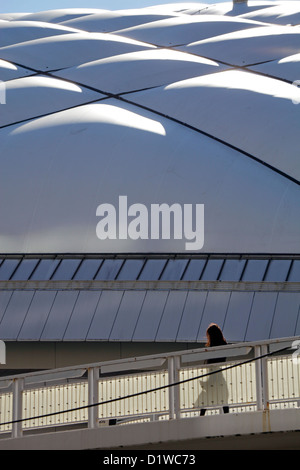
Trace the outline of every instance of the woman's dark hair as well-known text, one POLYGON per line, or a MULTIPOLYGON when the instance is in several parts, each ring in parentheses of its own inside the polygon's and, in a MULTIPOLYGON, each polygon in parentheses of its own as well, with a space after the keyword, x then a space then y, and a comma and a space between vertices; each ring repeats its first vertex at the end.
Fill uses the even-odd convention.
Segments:
POLYGON ((206 333, 207 339, 207 341, 206 346, 211 347, 216 346, 223 345, 227 344, 227 341, 226 341, 220 328, 217 324, 213 323, 211 323, 207 329, 206 333))

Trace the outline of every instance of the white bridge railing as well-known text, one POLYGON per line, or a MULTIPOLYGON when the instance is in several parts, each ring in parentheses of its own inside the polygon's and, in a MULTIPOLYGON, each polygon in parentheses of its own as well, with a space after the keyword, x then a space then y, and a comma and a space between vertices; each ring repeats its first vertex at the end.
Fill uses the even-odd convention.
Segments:
POLYGON ((239 412, 278 408, 300 407, 300 353, 298 358, 299 338, 284 338, 286 339, 234 344, 215 348, 204 348, 165 354, 92 364, 7 377, 0 379, 0 437, 19 437, 26 433, 57 429, 66 429, 66 426, 81 426, 93 428, 103 425, 124 424, 129 421, 145 421, 163 419, 176 419, 198 415, 201 409, 205 409, 207 414, 223 413, 225 405, 229 407, 229 412, 239 412), (205 360, 224 356, 228 359, 224 362, 206 365, 205 360))

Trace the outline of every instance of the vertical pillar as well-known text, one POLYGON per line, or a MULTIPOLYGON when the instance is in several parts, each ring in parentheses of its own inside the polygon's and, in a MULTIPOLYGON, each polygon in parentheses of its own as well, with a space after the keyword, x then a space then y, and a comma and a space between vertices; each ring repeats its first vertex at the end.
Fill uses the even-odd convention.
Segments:
MULTIPOLYGON (((169 418, 171 419, 180 418, 180 392, 179 385, 175 385, 170 387, 169 388, 169 418)), ((178 356, 168 358, 168 368, 169 384, 178 383, 179 379, 180 357, 178 356)))
MULTIPOLYGON (((24 386, 24 379, 20 378, 15 378, 13 381, 13 411, 12 413, 13 421, 19 421, 22 417, 22 394, 24 386)), ((22 436, 22 422, 14 422, 12 425, 12 437, 16 438, 22 436)))
MULTIPOLYGON (((95 367, 88 368, 88 404, 93 405, 98 402, 98 387, 99 369, 95 367)), ((98 406, 90 406, 88 409, 88 428, 96 428, 98 425, 98 406)))
MULTIPOLYGON (((258 411, 263 409, 262 380, 262 376, 261 369, 262 371, 261 363, 261 359, 256 359, 255 363, 256 381, 256 393, 257 407, 258 411)), ((257 357, 261 356, 261 346, 257 345, 259 346, 255 346, 255 357, 257 357)))
MULTIPOLYGON (((174 408, 176 419, 180 419, 180 387, 181 386, 177 385, 173 387, 174 389, 174 408)), ((179 356, 175 356, 174 361, 174 382, 177 383, 179 382, 179 376, 180 362, 180 358, 179 356)))
MULTIPOLYGON (((256 360, 256 384, 257 406, 258 410, 263 410, 268 409, 269 403, 268 379, 267 362, 267 357, 256 360)), ((268 350, 267 345, 262 345, 260 346, 255 346, 255 357, 258 357, 267 354, 268 350)))
MULTIPOLYGON (((175 413, 174 388, 173 386, 169 386, 169 418, 170 420, 175 418, 175 413)), ((168 360, 168 371, 169 385, 173 384, 174 382, 174 357, 169 357, 168 360)))
MULTIPOLYGON (((262 361, 261 365, 262 369, 262 392, 263 394, 262 399, 263 405, 263 409, 269 409, 269 396, 268 375, 268 362, 267 357, 263 357, 261 361, 262 361)), ((262 345, 261 347, 261 351, 262 355, 264 355, 268 353, 268 345, 262 345)))

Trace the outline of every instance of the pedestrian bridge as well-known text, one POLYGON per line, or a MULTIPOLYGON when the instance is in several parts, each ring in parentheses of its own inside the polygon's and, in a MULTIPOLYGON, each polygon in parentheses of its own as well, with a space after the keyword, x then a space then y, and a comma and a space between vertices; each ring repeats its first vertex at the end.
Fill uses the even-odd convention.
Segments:
POLYGON ((212 348, 193 349, 179 352, 132 358, 4 377, 0 381, 0 449, 173 449, 221 447, 248 446, 273 446, 278 448, 278 442, 290 448, 300 448, 300 403, 300 336, 283 339, 240 343, 212 348), (226 362, 217 362, 219 357, 226 357, 226 362), (207 359, 215 359, 215 363, 207 365, 207 359), (199 415, 205 408, 205 416, 199 415))

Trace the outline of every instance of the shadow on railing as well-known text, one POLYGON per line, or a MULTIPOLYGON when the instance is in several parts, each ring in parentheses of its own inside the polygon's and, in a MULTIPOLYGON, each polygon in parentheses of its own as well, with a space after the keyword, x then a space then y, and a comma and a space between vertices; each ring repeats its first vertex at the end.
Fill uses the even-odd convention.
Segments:
POLYGON ((165 354, 112 361, 7 377, 0 380, 0 437, 21 437, 23 433, 52 431, 54 427, 62 429, 77 426, 93 428, 104 425, 111 425, 147 421, 185 418, 202 414, 208 415, 229 412, 240 413, 282 407, 300 407, 300 360, 297 355, 300 338, 284 338, 286 339, 234 344, 210 348, 204 348, 165 354), (217 363, 217 359, 226 355, 226 363, 217 363), (208 359, 216 359, 216 364, 204 364, 208 359))

